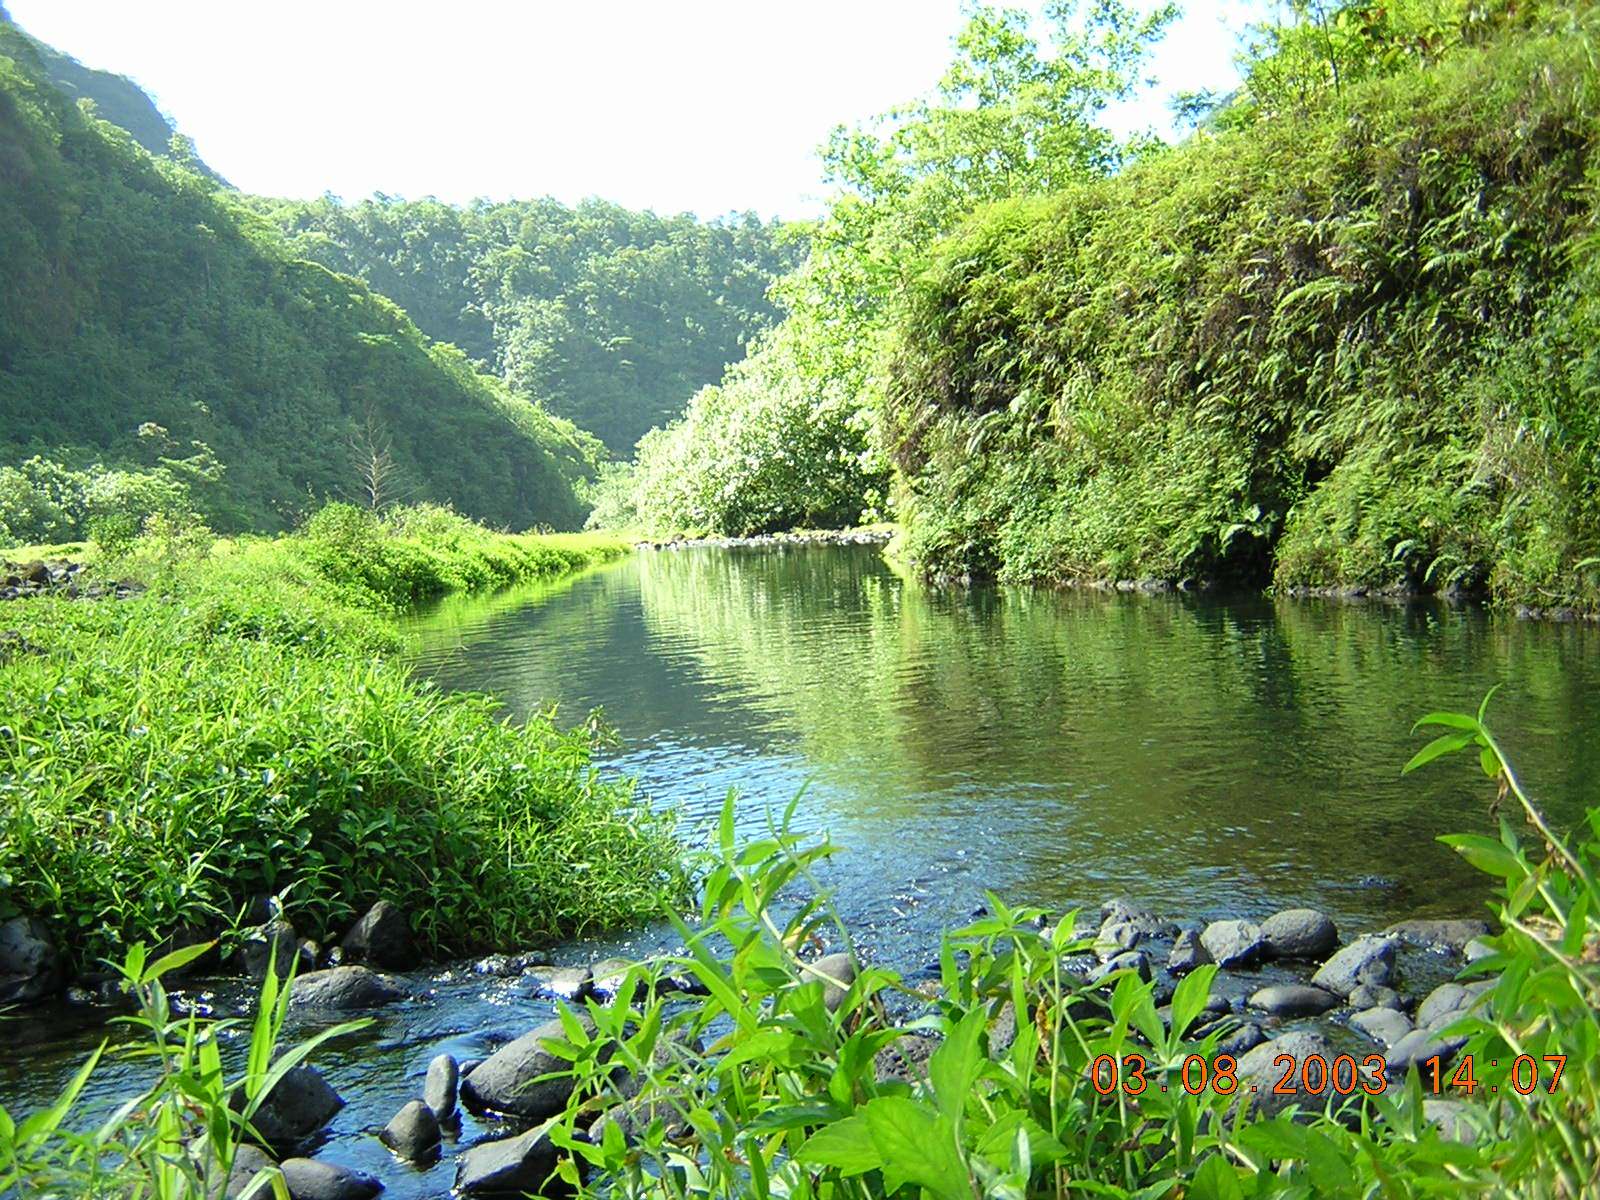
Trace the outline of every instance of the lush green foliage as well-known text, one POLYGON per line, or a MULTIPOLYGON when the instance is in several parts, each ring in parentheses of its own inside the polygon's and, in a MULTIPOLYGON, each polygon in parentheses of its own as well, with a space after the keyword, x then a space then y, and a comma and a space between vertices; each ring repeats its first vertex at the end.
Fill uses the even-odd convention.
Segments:
MULTIPOLYGON (((150 961, 144 945, 135 945, 117 966, 121 987, 137 1002, 136 1014, 121 1019, 141 1035, 122 1052, 156 1064, 155 1079, 144 1093, 122 1104, 94 1129, 76 1129, 77 1105, 107 1049, 102 1043, 50 1107, 17 1120, 0 1104, 0 1189, 25 1200, 48 1200, 55 1197, 138 1197, 150 1200, 214 1200, 224 1192, 241 1148, 255 1141, 250 1123, 277 1083, 322 1044, 370 1024, 366 1019, 334 1025, 275 1058, 288 1010, 291 987, 281 983, 269 966, 252 1020, 201 1018, 195 1005, 185 1014, 177 1012, 161 980, 211 949, 207 942, 150 961), (241 1070, 231 1076, 223 1060, 223 1047, 241 1034, 247 1037, 241 1070)), ((280 1174, 271 1168, 259 1174, 241 1197, 290 1200, 280 1174)))
POLYGON ((347 206, 331 199, 308 203, 261 200, 251 202, 284 230, 297 254, 359 278, 402 306, 429 336, 459 346, 475 363, 498 374, 512 390, 598 436, 614 453, 625 454, 645 431, 679 416, 689 396, 745 354, 746 345, 775 315, 766 295, 774 277, 794 266, 800 242, 750 213, 702 224, 688 215, 665 218, 590 199, 571 209, 551 199, 454 207, 430 199, 411 202, 380 198, 347 206))
POLYGON ((1264 97, 1246 96, 1217 120, 1220 128, 1105 180, 1075 185, 1048 199, 991 207, 940 250, 917 286, 894 358, 887 432, 902 477, 911 553, 933 571, 985 570, 1016 578, 1227 576, 1246 581, 1329 586, 1489 586, 1502 597, 1590 605, 1600 598, 1592 555, 1600 540, 1600 428, 1597 424, 1594 203, 1600 94, 1589 11, 1559 4, 1484 31, 1469 22, 1435 55, 1342 51, 1343 74, 1305 69, 1264 97))
POLYGON ((19 655, 0 666, 6 700, 0 724, 0 911, 38 914, 65 931, 65 941, 85 962, 117 945, 158 941, 179 927, 225 928, 253 896, 280 893, 303 931, 337 934, 364 906, 386 896, 410 911, 421 942, 440 951, 520 944, 645 913, 680 882, 669 826, 633 803, 630 783, 602 781, 588 763, 594 730, 560 731, 545 717, 507 723, 487 698, 442 692, 412 680, 403 664, 388 658, 397 636, 378 616, 423 595, 557 574, 623 551, 617 542, 591 536, 547 539, 495 536, 439 509, 401 510, 383 522, 351 506, 334 506, 293 537, 220 544, 208 558, 187 562, 145 539, 107 569, 147 574, 156 586, 145 596, 111 603, 36 598, 0 608, 0 621, 46 653, 19 655))
POLYGON ((1030 14, 977 4, 956 41, 954 60, 931 97, 893 110, 857 129, 836 128, 823 152, 825 173, 836 194, 803 262, 774 292, 788 313, 783 323, 717 386, 697 395, 683 421, 639 444, 630 506, 647 528, 748 532, 818 522, 845 526, 878 517, 889 472, 871 432, 881 393, 881 343, 927 245, 983 201, 1056 189, 1070 181, 1102 175, 1120 163, 1123 150, 1094 121, 1107 103, 1130 92, 1147 48, 1172 14, 1164 7, 1142 17, 1120 0, 1056 0, 1045 6, 1046 43, 1032 36, 1030 14))
POLYGON ((39 453, 79 470, 99 461, 114 469, 149 469, 154 451, 139 430, 159 425, 175 446, 208 445, 225 468, 222 487, 203 497, 206 515, 221 529, 291 526, 312 498, 359 493, 358 459, 386 458, 391 498, 448 500, 477 518, 512 526, 580 524, 583 511, 573 485, 592 473, 601 449, 592 438, 474 371, 460 351, 426 342, 403 312, 356 281, 294 257, 276 230, 210 181, 172 160, 153 159, 122 130, 89 117, 51 85, 32 43, 8 24, 0 24, 0 447, 15 461, 39 453))

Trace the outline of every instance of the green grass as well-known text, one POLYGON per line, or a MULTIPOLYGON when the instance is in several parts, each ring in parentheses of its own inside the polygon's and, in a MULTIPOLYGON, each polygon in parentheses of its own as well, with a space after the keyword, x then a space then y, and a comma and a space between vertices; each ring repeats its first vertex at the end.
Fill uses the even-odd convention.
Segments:
POLYGON ((635 805, 631 784, 597 777, 588 733, 560 730, 544 718, 508 723, 487 697, 443 693, 413 679, 395 655, 402 642, 390 615, 423 596, 557 576, 624 553, 622 543, 597 535, 498 535, 440 510, 403 510, 385 520, 338 505, 314 517, 301 535, 220 543, 203 557, 174 559, 148 541, 104 570, 147 577, 151 591, 120 603, 40 598, 0 606, 0 622, 48 653, 17 656, 0 670, 0 915, 21 912, 47 917, 81 965, 138 940, 155 943, 183 926, 223 931, 252 896, 281 893, 302 934, 336 936, 364 906, 386 896, 409 911, 420 943, 439 954, 517 945, 638 918, 684 882, 669 822, 635 805))

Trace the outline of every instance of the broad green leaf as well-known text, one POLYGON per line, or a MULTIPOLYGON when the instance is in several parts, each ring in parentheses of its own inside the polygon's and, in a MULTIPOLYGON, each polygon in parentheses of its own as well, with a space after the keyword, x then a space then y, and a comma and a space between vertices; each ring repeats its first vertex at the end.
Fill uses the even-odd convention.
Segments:
POLYGON ((1435 739, 1415 754, 1411 760, 1403 767, 1402 774, 1406 774, 1444 755, 1457 752, 1473 742, 1476 737, 1476 733, 1447 734, 1435 739))
POLYGON ((884 1164, 865 1116, 856 1115, 823 1127, 810 1137, 796 1155, 798 1161, 808 1166, 833 1167, 847 1177, 882 1168, 884 1164))

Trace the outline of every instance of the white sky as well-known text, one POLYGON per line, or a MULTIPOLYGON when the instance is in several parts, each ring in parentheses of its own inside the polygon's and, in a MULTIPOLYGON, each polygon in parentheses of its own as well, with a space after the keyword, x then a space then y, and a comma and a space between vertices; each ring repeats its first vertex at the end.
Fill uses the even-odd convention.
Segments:
MULTIPOLYGON (((833 125, 860 120, 929 90, 950 58, 950 39, 961 23, 960 0, 677 0, 461 0, 434 6, 407 0, 148 0, 4 0, 18 25, 88 65, 130 76, 148 91, 215 169, 245 191, 294 197, 392 195, 452 200, 600 196, 631 207, 711 216, 743 208, 788 218, 815 215, 823 191, 815 151, 833 125)), ((1169 126, 1166 97, 1180 89, 1233 86, 1236 37, 1263 0, 1194 0, 1150 64, 1158 85, 1109 120, 1117 130, 1169 126)))

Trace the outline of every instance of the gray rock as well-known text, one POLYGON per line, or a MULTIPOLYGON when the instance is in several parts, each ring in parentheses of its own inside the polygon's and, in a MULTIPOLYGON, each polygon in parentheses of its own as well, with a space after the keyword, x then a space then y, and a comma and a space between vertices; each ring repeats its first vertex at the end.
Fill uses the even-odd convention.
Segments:
POLYGON ((1351 1018, 1350 1027, 1384 1046, 1393 1046, 1413 1030, 1412 1022, 1405 1014, 1393 1008, 1376 1007, 1363 1010, 1351 1018))
POLYGON ((440 1054, 429 1062, 424 1088, 424 1101, 440 1121, 448 1120, 455 1113, 457 1105, 460 1071, 456 1061, 450 1054, 440 1054))
POLYGON ((1282 911, 1268 918, 1261 926, 1261 934, 1266 943, 1266 953, 1269 957, 1295 959, 1320 959, 1333 951, 1339 945, 1336 924, 1325 914, 1315 909, 1299 908, 1282 911))
POLYGON ((57 994, 65 985, 65 969, 62 957, 54 945, 44 921, 31 917, 17 917, 0 924, 0 1005, 28 1003, 57 994))
POLYGON ((1436 988, 1425 997, 1417 1009, 1416 1024, 1418 1028, 1431 1029, 1448 1023, 1478 1003, 1484 991, 1484 987, 1448 982, 1436 988))
POLYGON ((1148 982, 1152 975, 1149 959, 1142 950, 1130 950, 1117 955, 1098 965, 1088 973, 1086 980, 1090 983, 1097 983, 1119 971, 1132 970, 1143 980, 1148 982))
POLYGON ((1185 929, 1178 934, 1168 959, 1167 968, 1168 972, 1176 976, 1187 974, 1199 966, 1212 961, 1210 954, 1201 943, 1199 935, 1193 931, 1185 929))
POLYGON ((305 957, 296 932, 292 924, 282 917, 274 918, 245 932, 236 952, 236 959, 240 962, 245 973, 256 979, 264 979, 269 965, 280 978, 287 976, 293 966, 305 971, 314 968, 316 959, 305 957))
POLYGON ((998 1056, 1007 1052, 1014 1042, 1017 1030, 1016 1010, 1013 1002, 1008 999, 990 1021, 987 1029, 989 1052, 991 1056, 998 1056))
POLYGON ((913 1084, 925 1082, 928 1077, 928 1062, 942 1043, 938 1037, 905 1035, 877 1053, 874 1062, 877 1082, 899 1081, 913 1084))
POLYGON ((429 1105, 419 1100, 412 1100, 402 1107, 379 1135, 381 1141, 400 1157, 415 1162, 425 1162, 437 1156, 440 1150, 441 1134, 437 1117, 429 1105))
POLYGON ((1492 946, 1486 938, 1479 937, 1472 939, 1466 943, 1463 949, 1463 956, 1469 964, 1494 955, 1499 952, 1492 946))
POLYGON ((1465 1101, 1451 1098, 1428 1098, 1423 1101, 1423 1117, 1436 1127, 1445 1139, 1470 1146, 1477 1141, 1479 1130, 1477 1122, 1474 1118, 1476 1107, 1465 1101))
POLYGON ((1401 1078, 1413 1066, 1421 1068, 1432 1058, 1438 1057, 1442 1069, 1450 1064, 1467 1040, 1465 1036, 1442 1037, 1433 1030, 1418 1027, 1392 1045, 1386 1057, 1386 1072, 1392 1078, 1401 1078))
POLYGON ((589 967, 560 967, 533 963, 522 972, 523 977, 531 982, 536 994, 568 1001, 577 1001, 591 994, 593 981, 589 967))
POLYGON ((1248 966, 1260 960, 1265 948, 1261 927, 1253 922, 1245 920, 1222 920, 1209 924, 1201 935, 1201 943, 1214 962, 1223 967, 1248 966))
MULTIPOLYGON (((571 1063, 550 1052, 545 1043, 566 1041, 565 1031, 560 1019, 553 1019, 497 1050, 460 1080, 461 1097, 471 1106, 540 1121, 562 1111, 575 1084, 569 1076, 540 1080, 543 1075, 568 1071, 571 1063)), ((596 1027, 586 1013, 574 1013, 575 1017, 591 1035, 596 1027)))
POLYGON ((1221 1037, 1216 1045, 1218 1053, 1230 1054, 1237 1058, 1265 1042, 1266 1034, 1260 1026, 1252 1022, 1247 1022, 1221 1037))
POLYGON ((456 1189, 464 1195, 475 1196, 519 1195, 539 1192, 555 1168, 558 1156, 556 1149, 546 1136, 537 1130, 532 1130, 520 1136, 482 1143, 467 1150, 457 1161, 456 1189))
POLYGON ((291 1200, 370 1200, 383 1190, 383 1184, 371 1175, 354 1169, 304 1158, 289 1158, 278 1164, 291 1200))
POLYGON ((1268 986, 1253 993, 1248 1000, 1249 1006, 1279 1017, 1291 1017, 1319 1015, 1341 1005, 1340 998, 1320 988, 1302 985, 1286 984, 1268 986))
POLYGON ((824 983, 824 1006, 831 1012, 836 1011, 845 1000, 849 986, 856 977, 855 967, 848 954, 840 952, 824 956, 811 963, 800 963, 801 981, 808 982, 821 979, 824 983))
POLYGON ((1480 919, 1408 919, 1391 924, 1384 932, 1398 937, 1411 944, 1430 949, 1460 953, 1467 943, 1490 932, 1488 923, 1480 919))
POLYGON ((341 943, 346 959, 369 962, 394 970, 404 970, 416 966, 419 960, 412 939, 409 923, 403 911, 388 900, 380 900, 371 907, 346 934, 341 943))
POLYGON ((1253 1103, 1255 1111, 1271 1116, 1294 1104, 1315 1111, 1323 1111, 1332 1093, 1331 1086, 1320 1093, 1305 1091, 1302 1071, 1298 1068, 1313 1054, 1320 1055, 1330 1064, 1337 1053, 1327 1038, 1320 1033, 1308 1031, 1294 1031, 1257 1045, 1238 1057, 1237 1073, 1241 1082, 1239 1093, 1253 1103), (1293 1092, 1278 1093, 1274 1089, 1285 1073, 1285 1067, 1274 1062, 1281 1055, 1289 1055, 1298 1066, 1288 1084, 1293 1092))
MULTIPOLYGON (((219 1188, 216 1179, 218 1173, 216 1161, 208 1159, 206 1195, 214 1198, 220 1194, 222 1200, 240 1200, 260 1172, 277 1167, 272 1159, 256 1146, 241 1143, 234 1151, 233 1162, 226 1182, 219 1188)), ((252 1200, 268 1200, 272 1195, 272 1187, 264 1182, 253 1190, 252 1200)))
POLYGON ((407 993, 398 981, 358 965, 347 965, 309 972, 296 978, 291 989, 291 1002, 296 1006, 332 1009, 354 1009, 378 1006, 407 997, 407 993))
POLYGON ((1341 997, 1347 997, 1357 988, 1364 984, 1387 986, 1393 982, 1397 942, 1396 938, 1374 935, 1363 935, 1339 950, 1313 975, 1311 983, 1341 997))
MULTIPOLYGON (((303 1064, 289 1070, 274 1087, 250 1121, 265 1142, 280 1149, 289 1147, 319 1130, 343 1107, 344 1101, 314 1068, 303 1064)), ((244 1103, 242 1089, 236 1089, 231 1104, 235 1111, 242 1111, 244 1103)))
POLYGON ((1363 984, 1352 991, 1346 999, 1347 1003, 1354 1009, 1388 1008, 1402 1010, 1409 1005, 1395 988, 1378 985, 1363 984))
POLYGON ((1149 940, 1168 937, 1178 932, 1177 926, 1172 922, 1118 899, 1107 902, 1102 908, 1102 921, 1095 939, 1097 952, 1101 958, 1113 957, 1122 951, 1132 949, 1149 940))
MULTIPOLYGON (((592 993, 602 1000, 608 1002, 618 998, 628 972, 634 964, 619 958, 600 960, 589 968, 592 981, 592 993)), ((629 1001, 635 998, 630 996, 629 1001)))

